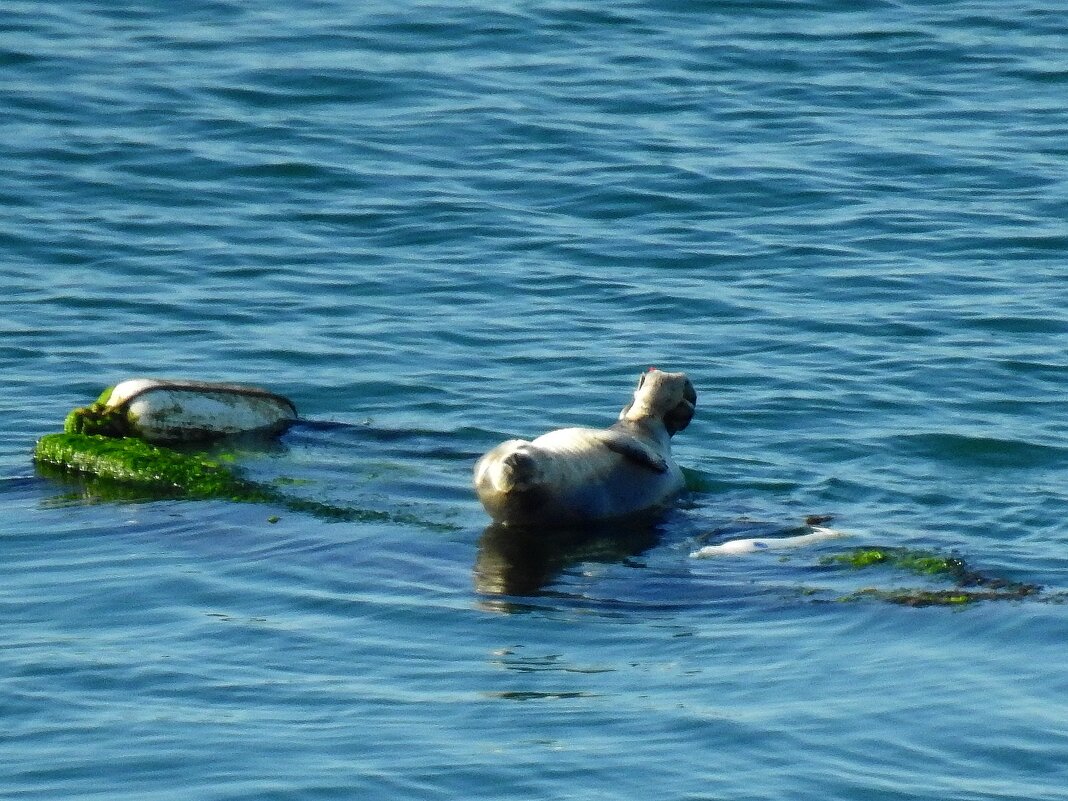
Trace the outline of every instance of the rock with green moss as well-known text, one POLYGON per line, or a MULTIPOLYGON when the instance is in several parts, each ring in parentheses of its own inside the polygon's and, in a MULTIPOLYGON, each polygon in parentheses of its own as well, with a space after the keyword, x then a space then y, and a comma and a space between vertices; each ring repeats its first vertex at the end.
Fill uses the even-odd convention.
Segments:
POLYGON ((827 565, 837 564, 859 569, 875 566, 887 566, 923 575, 935 576, 940 575, 955 577, 964 569, 964 562, 958 558, 929 552, 897 547, 872 546, 853 549, 839 554, 823 557, 821 563, 827 565))
POLYGON ((919 608, 923 607, 938 606, 961 607, 981 601, 1018 600, 1037 594, 1040 588, 1035 585, 1023 584, 1016 584, 1009 587, 1000 589, 978 590, 968 590, 959 588, 941 589, 926 589, 898 588, 886 590, 873 588, 866 588, 842 597, 840 601, 876 600, 898 605, 919 608))
POLYGON ((122 500, 175 498, 204 500, 213 499, 276 505, 293 512, 305 513, 329 521, 379 522, 412 525, 436 531, 455 531, 457 526, 425 520, 415 515, 339 506, 288 494, 268 485, 245 478, 239 470, 202 454, 181 452, 168 447, 154 445, 133 437, 116 437, 75 433, 57 433, 43 436, 36 444, 34 458, 42 472, 56 477, 73 476, 88 484, 95 495, 108 499, 122 500))
POLYGON ((151 444, 134 437, 119 438, 95 434, 64 433, 46 435, 36 442, 34 461, 70 473, 79 474, 140 489, 162 497, 177 496, 192 498, 225 498, 266 502, 278 497, 270 489, 246 480, 231 468, 200 454, 184 453, 151 444))
POLYGON ((283 431, 297 419, 295 404, 286 398, 258 387, 195 381, 175 381, 156 379, 130 379, 104 391, 98 399, 88 406, 75 409, 66 417, 65 432, 116 437, 137 437, 149 442, 160 444, 207 441, 239 434, 258 434, 275 435, 283 431))
POLYGON ((896 588, 887 590, 867 588, 843 597, 842 601, 880 600, 895 604, 915 607, 934 606, 960 606, 984 600, 1009 600, 1025 598, 1037 594, 1041 589, 1038 585, 1016 582, 983 573, 970 567, 960 557, 900 547, 869 546, 823 557, 819 562, 825 566, 840 566, 860 570, 876 567, 884 567, 934 579, 943 579, 955 585, 947 589, 913 588, 896 588))

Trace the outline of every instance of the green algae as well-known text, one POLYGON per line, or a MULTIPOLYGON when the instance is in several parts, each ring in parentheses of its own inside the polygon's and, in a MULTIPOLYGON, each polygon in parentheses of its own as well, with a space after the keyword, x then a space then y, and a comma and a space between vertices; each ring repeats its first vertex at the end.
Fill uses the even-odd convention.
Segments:
MULTIPOLYGON (((125 410, 120 408, 110 408, 106 406, 106 400, 102 401, 98 400, 88 406, 75 408, 66 417, 64 423, 64 433, 71 434, 100 435, 119 438, 127 436, 132 433, 129 419, 125 410)), ((104 394, 110 397, 110 390, 104 394)))
POLYGON ((64 419, 64 432, 70 434, 99 435, 113 437, 125 437, 133 434, 127 411, 120 408, 109 408, 107 404, 114 390, 114 386, 105 389, 95 401, 87 406, 73 409, 64 419))
POLYGON ((980 586, 987 589, 1012 591, 1033 586, 1012 581, 984 573, 970 567, 964 559, 955 556, 901 547, 869 546, 823 557, 819 563, 824 566, 835 565, 844 566, 859 570, 876 566, 885 566, 923 576, 948 579, 960 587, 980 586))
POLYGON ((199 454, 188 454, 153 445, 135 438, 118 438, 99 434, 63 433, 46 435, 37 442, 34 454, 35 461, 68 472, 85 475, 170 497, 179 496, 191 498, 225 498, 258 502, 270 502, 275 494, 239 476, 233 469, 199 454))
POLYGON ((960 557, 900 547, 868 546, 824 557, 819 561, 822 566, 840 566, 860 570, 881 566, 929 578, 949 581, 954 587, 939 589, 894 588, 889 590, 866 588, 839 598, 839 601, 878 600, 898 605, 914 607, 943 606, 962 606, 981 601, 1022 599, 1039 593, 1042 589, 1038 585, 1016 582, 987 574, 972 568, 960 557))
POLYGON ((825 565, 838 564, 858 569, 880 565, 884 565, 922 575, 936 576, 941 575, 956 577, 964 568, 964 562, 956 557, 898 547, 863 547, 825 557, 820 562, 825 565))
POLYGON ((212 499, 280 506, 292 512, 305 513, 327 521, 397 523, 417 526, 437 531, 456 531, 456 526, 423 520, 415 515, 344 507, 287 494, 269 485, 247 479, 235 468, 202 454, 181 452, 131 437, 117 438, 98 434, 68 433, 44 435, 35 446, 34 459, 43 474, 59 478, 72 476, 78 479, 90 493, 105 500, 212 499))
POLYGON ((957 588, 935 590, 921 589, 896 589, 884 590, 873 588, 867 588, 837 599, 842 602, 869 600, 883 601, 893 604, 918 608, 934 606, 960 607, 982 601, 1020 600, 1035 594, 1041 589, 1035 585, 1019 584, 1010 589, 976 590, 965 590, 957 588))

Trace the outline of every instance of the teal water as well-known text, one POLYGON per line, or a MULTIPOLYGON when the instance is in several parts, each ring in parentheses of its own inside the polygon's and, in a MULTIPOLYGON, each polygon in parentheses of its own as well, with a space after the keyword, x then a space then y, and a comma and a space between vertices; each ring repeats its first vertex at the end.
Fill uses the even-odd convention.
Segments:
POLYGON ((25 799, 846 799, 1065 799, 1068 785, 1068 488, 1068 267, 1068 23, 1059 4, 1012 2, 684 2, 244 3, 0 2, 0 714, 0 798, 25 799), (260 383, 294 398, 305 420, 274 447, 245 443, 233 455, 251 475, 304 497, 367 512, 344 522, 262 505, 104 498, 92 488, 35 473, 33 442, 112 382, 143 374, 260 383), (686 370, 699 390, 698 415, 674 446, 692 489, 653 525, 583 543, 519 545, 491 529, 469 486, 473 461, 502 438, 613 420, 646 366, 686 370), (845 544, 716 560, 691 560, 693 548, 738 536, 790 534, 807 514, 832 514, 852 545, 882 544, 953 552, 987 573, 1044 587, 1037 596, 950 608, 835 600, 859 588, 944 586, 888 568, 857 574, 819 562, 845 544))

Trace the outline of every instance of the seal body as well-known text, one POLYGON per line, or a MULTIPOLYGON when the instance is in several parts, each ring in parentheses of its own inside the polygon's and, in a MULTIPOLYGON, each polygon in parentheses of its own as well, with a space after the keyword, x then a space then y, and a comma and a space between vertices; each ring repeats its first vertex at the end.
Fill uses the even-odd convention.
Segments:
POLYGON ((499 523, 566 525, 629 515, 663 504, 685 486, 682 471, 671 457, 671 436, 685 428, 693 416, 697 393, 685 374, 652 370, 642 375, 632 402, 622 410, 617 422, 607 429, 567 428, 552 431, 533 440, 508 440, 485 454, 475 466, 474 481, 478 497, 489 514, 499 523))

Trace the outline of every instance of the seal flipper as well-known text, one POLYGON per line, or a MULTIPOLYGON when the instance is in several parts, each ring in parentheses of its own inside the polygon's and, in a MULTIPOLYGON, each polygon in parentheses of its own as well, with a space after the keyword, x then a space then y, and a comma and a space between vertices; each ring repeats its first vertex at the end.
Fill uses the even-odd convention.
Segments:
POLYGON ((608 448, 640 466, 644 467, 658 473, 665 473, 668 469, 667 462, 639 439, 622 431, 611 429, 597 432, 598 440, 608 448))

